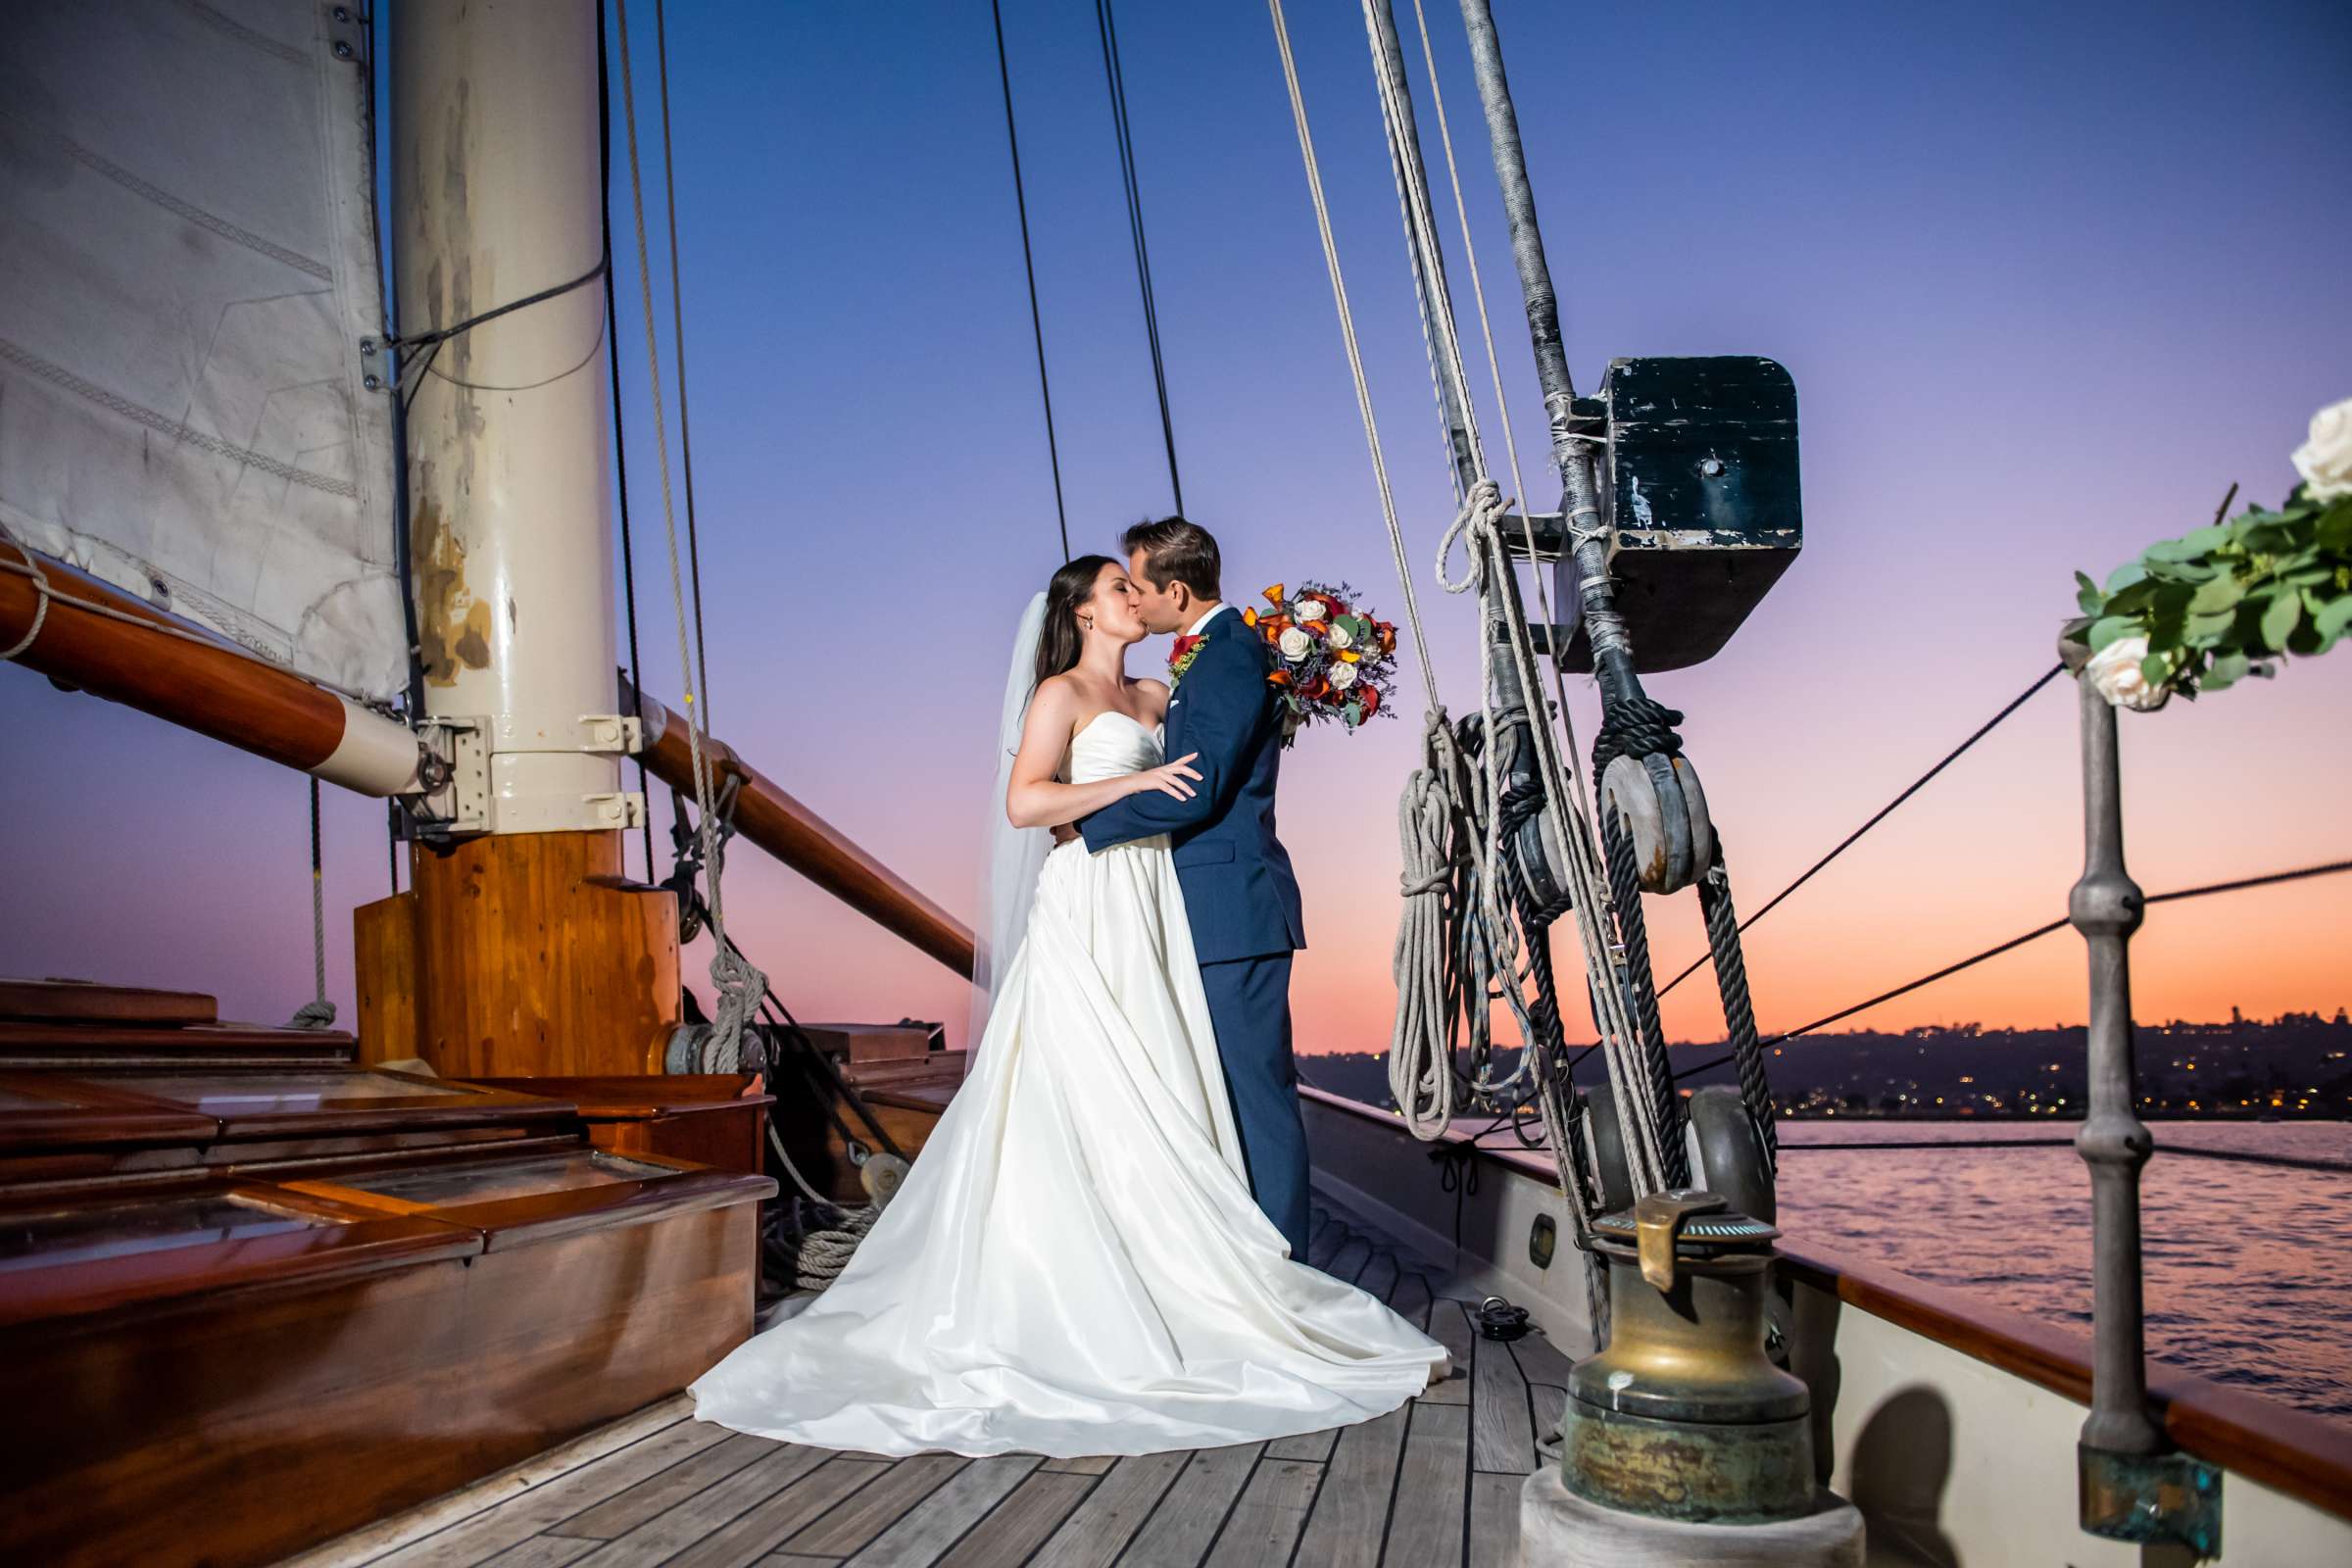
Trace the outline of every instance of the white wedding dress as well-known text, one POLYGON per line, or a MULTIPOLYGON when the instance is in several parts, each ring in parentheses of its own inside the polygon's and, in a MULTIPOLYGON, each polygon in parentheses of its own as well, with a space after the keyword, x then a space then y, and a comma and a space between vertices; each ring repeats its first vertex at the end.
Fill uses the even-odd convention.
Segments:
MULTIPOLYGON (((965 1081, 899 1192, 838 1280, 804 1311, 745 1343, 693 1386, 698 1417, 742 1432, 817 1446, 884 1453, 1114 1455, 1207 1447, 1303 1434, 1376 1418, 1420 1393, 1446 1359, 1444 1348, 1369 1296, 1297 1260, 1250 1197, 1168 841, 1161 837, 1091 855, 1075 842, 1046 858, 1022 945, 1008 967, 965 1081)), ((1125 714, 1104 711, 1074 738, 1068 776, 1082 783, 1159 764, 1155 735, 1125 714)))

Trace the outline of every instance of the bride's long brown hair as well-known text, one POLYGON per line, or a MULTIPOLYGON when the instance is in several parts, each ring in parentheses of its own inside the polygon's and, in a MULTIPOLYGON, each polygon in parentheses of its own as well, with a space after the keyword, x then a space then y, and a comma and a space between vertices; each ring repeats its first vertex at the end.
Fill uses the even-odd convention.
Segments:
POLYGON ((1067 562, 1054 572, 1048 586, 1045 616, 1034 667, 1036 685, 1077 665, 1083 639, 1075 612, 1092 598, 1102 569, 1119 564, 1103 555, 1086 555, 1067 562))

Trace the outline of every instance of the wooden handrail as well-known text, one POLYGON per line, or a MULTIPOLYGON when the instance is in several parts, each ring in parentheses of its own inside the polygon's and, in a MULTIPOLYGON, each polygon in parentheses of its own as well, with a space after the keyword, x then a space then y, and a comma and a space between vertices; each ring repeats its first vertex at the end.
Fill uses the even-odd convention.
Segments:
MULTIPOLYGON (((706 736, 714 783, 730 775, 739 780, 732 820, 735 832, 886 929, 968 979, 974 970, 975 940, 972 932, 805 805, 760 773, 724 742, 706 736)), ((635 706, 646 732, 640 758, 649 772, 690 797, 695 787, 686 720, 658 699, 638 693, 635 706)), ((623 682, 623 709, 631 695, 623 682)))
MULTIPOLYGON (((1858 1309, 2085 1405, 2091 1385, 2090 1340, 1954 1290, 1928 1284, 1886 1266, 1839 1255, 1809 1245, 1792 1248, 1784 1242, 1780 1249, 1791 1276, 1858 1309)), ((2339 1517, 2352 1518, 2352 1430, 2262 1396, 2150 1360, 2148 1393, 2164 1431, 2180 1449, 2339 1517)), ((1548 1156, 1514 1149, 1478 1146, 1465 1134, 1448 1130, 1442 1141, 1473 1148, 1478 1158, 1556 1189, 1557 1177, 1548 1156)), ((1338 1111, 1412 1136, 1397 1115, 1302 1084, 1299 1096, 1338 1111)))

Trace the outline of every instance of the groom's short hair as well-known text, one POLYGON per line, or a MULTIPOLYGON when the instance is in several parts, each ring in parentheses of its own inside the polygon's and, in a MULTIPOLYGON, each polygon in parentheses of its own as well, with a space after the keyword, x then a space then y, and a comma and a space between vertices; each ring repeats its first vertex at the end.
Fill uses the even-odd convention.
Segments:
POLYGON ((1175 582, 1183 582, 1199 599, 1221 601, 1221 560, 1217 543, 1207 529, 1177 514, 1143 522, 1126 529, 1121 546, 1131 556, 1140 550, 1145 556, 1144 575, 1162 592, 1175 582))

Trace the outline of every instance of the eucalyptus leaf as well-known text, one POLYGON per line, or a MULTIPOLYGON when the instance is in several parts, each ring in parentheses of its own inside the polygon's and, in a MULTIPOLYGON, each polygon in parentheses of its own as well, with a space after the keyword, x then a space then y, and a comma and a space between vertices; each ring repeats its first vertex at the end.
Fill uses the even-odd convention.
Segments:
POLYGON ((2330 640, 2342 635, 2348 628, 2352 628, 2352 594, 2342 594, 2312 613, 2312 622, 2322 636, 2330 640))
POLYGON ((2192 611, 2187 619, 2185 628, 2187 640, 2201 644, 2213 644, 2229 638, 2237 618, 2232 609, 2211 613, 2200 614, 2192 611))
POLYGON ((2200 681, 2206 690, 2223 690, 2244 677, 2249 667, 2249 661, 2243 653, 2233 651, 2216 656, 2200 681))
POLYGON ((2116 594, 2143 580, 2146 575, 2144 568, 2136 561, 2121 565, 2112 572, 2104 584, 2107 593, 2116 594))
POLYGON ((2244 596, 2245 588, 2243 582, 2233 575, 2221 575, 2202 585, 2192 599, 2189 607, 2191 614, 2209 614, 2232 610, 2244 596))
POLYGON ((2263 646, 2274 652, 2284 651, 2289 637, 2301 620, 2302 608, 2299 594, 2289 591, 2274 594, 2262 612, 2260 630, 2263 646))
POLYGON ((2083 640, 2092 653, 2097 653, 2124 636, 2140 634, 2143 630, 2141 623, 2132 616, 2109 615, 2093 621, 2084 634, 2083 640))

